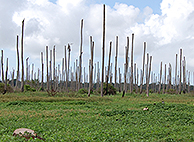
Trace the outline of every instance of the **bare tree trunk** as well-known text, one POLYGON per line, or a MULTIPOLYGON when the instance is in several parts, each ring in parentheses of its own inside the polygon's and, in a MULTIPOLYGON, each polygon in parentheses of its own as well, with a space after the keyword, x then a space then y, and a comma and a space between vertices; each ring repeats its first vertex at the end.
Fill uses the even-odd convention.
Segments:
POLYGON ((108 83, 109 79, 110 67, 111 53, 112 46, 112 42, 110 42, 109 56, 108 65, 108 70, 106 78, 106 94, 105 92, 106 96, 108 92, 108 83))
POLYGON ((30 57, 26 58, 26 82, 27 84, 29 79, 28 76, 29 78, 28 71, 29 73, 28 66, 29 66, 28 63, 29 58, 30 57))
POLYGON ((62 91, 64 91, 64 85, 63 85, 65 81, 63 80, 65 80, 64 67, 64 58, 62 58, 62 82, 61 83, 62 87, 62 91))
POLYGON ((190 93, 190 70, 188 73, 188 93, 190 93))
POLYGON ((175 86, 176 94, 178 92, 177 87, 177 57, 178 55, 176 53, 176 58, 175 71, 175 86))
POLYGON ((164 77, 163 90, 163 94, 165 94, 165 90, 166 82, 166 63, 165 66, 165 72, 164 77))
POLYGON ((103 41, 102 54, 102 72, 101 85, 101 95, 103 98, 104 93, 103 95, 103 89, 104 75, 104 64, 105 50, 105 3, 103 6, 103 41))
POLYGON ((13 89, 14 87, 14 74, 15 70, 13 68, 12 76, 12 80, 11 85, 13 89))
POLYGON ((4 75, 3 62, 3 50, 1 50, 1 66, 2 70, 1 68, 2 76, 2 82, 4 83, 5 82, 4 79, 4 75))
POLYGON ((52 50, 50 50, 50 60, 49 64, 50 68, 50 72, 49 76, 50 78, 49 77, 50 81, 50 85, 51 91, 53 89, 52 82, 52 50))
POLYGON ((49 89, 49 70, 48 57, 48 46, 46 46, 46 61, 47 75, 47 92, 49 89))
POLYGON ((162 72, 162 63, 161 61, 160 71, 160 75, 159 86, 158 92, 160 95, 161 91, 161 84, 162 72))
POLYGON ((68 45, 68 49, 67 47, 68 53, 68 63, 67 76, 67 88, 68 86, 69 79, 69 75, 70 61, 70 55, 71 49, 69 43, 68 45))
POLYGON ((119 92, 121 92, 121 78, 120 67, 119 70, 119 92))
POLYGON ((19 47, 18 46, 19 36, 17 35, 16 43, 17 57, 17 72, 16 83, 15 88, 17 91, 19 77, 19 47))
POLYGON ((130 81, 131 85, 130 89, 130 93, 134 92, 133 91, 133 52, 134 38, 134 32, 132 35, 132 42, 131 55, 131 74, 130 79, 131 77, 130 81))
POLYGON ((83 29, 83 18, 81 21, 81 39, 80 50, 79 63, 79 77, 78 88, 79 91, 81 82, 82 68, 82 52, 83 54, 82 49, 82 45, 83 37, 82 39, 83 33, 82 35, 83 31, 82 33, 83 29))
POLYGON ((125 63, 125 67, 124 80, 124 91, 122 96, 123 98, 126 92, 127 94, 127 79, 128 65, 128 58, 129 44, 129 37, 127 37, 127 47, 125 47, 126 49, 126 57, 125 55, 126 59, 125 57, 126 62, 125 63))
POLYGON ((43 56, 43 52, 41 52, 41 58, 42 70, 42 74, 41 87, 41 91, 45 90, 43 88, 44 73, 44 69, 43 56))
POLYGON ((24 29, 24 19, 22 22, 22 31, 21 44, 21 58, 22 68, 22 72, 21 85, 21 92, 25 91, 24 90, 24 66, 23 53, 23 43, 24 29))
POLYGON ((116 36, 116 49, 115 62, 115 83, 114 87, 117 88, 117 63, 118 49, 118 36, 116 36))
POLYGON ((138 83, 139 78, 139 74, 138 69, 137 67, 137 82, 136 89, 136 93, 138 93, 138 85, 139 81, 138 83))
POLYGON ((144 76, 144 72, 145 60, 145 56, 146 46, 146 42, 144 42, 144 47, 143 58, 143 62, 142 67, 143 65, 143 70, 141 78, 140 91, 140 95, 142 93, 143 81, 144 76))
POLYGON ((66 49, 66 45, 64 49, 65 53, 65 72, 66 77, 65 80, 66 78, 65 82, 66 90, 68 93, 68 80, 67 76, 68 78, 67 65, 67 58, 66 49))
POLYGON ((55 46, 54 44, 53 51, 53 89, 56 90, 56 83, 55 85, 56 81, 55 68, 55 46))
POLYGON ((183 62, 183 92, 185 95, 186 91, 186 62, 185 57, 184 55, 183 62))
POLYGON ((7 91, 7 82, 8 70, 8 59, 7 57, 6 64, 6 69, 5 80, 5 84, 4 93, 3 93, 4 95, 7 91))
POLYGON ((136 73, 136 63, 134 63, 134 75, 135 83, 134 81, 135 88, 135 92, 137 92, 136 87, 137 83, 137 79, 136 76, 137 78, 136 73))
POLYGON ((180 65, 179 78, 179 94, 181 94, 181 85, 182 71, 182 49, 180 49, 180 65))
POLYGON ((147 92, 147 96, 149 96, 149 82, 150 78, 151 68, 152 56, 150 56, 150 59, 149 70, 147 82, 147 90, 146 88, 147 92))
POLYGON ((171 89, 171 83, 172 85, 171 80, 171 72, 172 68, 170 62, 169 64, 169 87, 167 88, 171 89))
POLYGON ((92 89, 93 75, 93 54, 94 46, 94 42, 92 40, 92 36, 90 36, 90 42, 91 56, 91 64, 90 68, 91 66, 90 71, 90 75, 89 80, 90 78, 89 82, 89 86, 88 97, 90 97, 90 94, 93 89, 92 89))

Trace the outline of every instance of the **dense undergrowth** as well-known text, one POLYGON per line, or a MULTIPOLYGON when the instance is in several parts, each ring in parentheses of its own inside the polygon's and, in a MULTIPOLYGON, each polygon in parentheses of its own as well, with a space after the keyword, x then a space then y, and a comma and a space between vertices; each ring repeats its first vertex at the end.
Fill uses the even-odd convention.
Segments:
MULTIPOLYGON (((39 92, 27 92, 20 94, 20 93, 1 95, 0 98, 0 141, 11 141, 13 142, 24 141, 24 138, 16 137, 12 136, 14 130, 22 127, 35 130, 38 135, 46 139, 46 141, 91 141, 139 141, 194 141, 194 97, 192 94, 180 95, 152 94, 148 97, 144 94, 128 94, 122 99, 120 94, 101 97, 94 95, 88 98, 86 94, 74 94, 74 97, 70 97, 70 94, 58 94, 58 96, 50 97, 45 93, 39 92), (143 107, 148 107, 149 111, 143 111, 143 107)), ((32 139, 28 141, 42 141, 37 139, 33 140, 32 139)))

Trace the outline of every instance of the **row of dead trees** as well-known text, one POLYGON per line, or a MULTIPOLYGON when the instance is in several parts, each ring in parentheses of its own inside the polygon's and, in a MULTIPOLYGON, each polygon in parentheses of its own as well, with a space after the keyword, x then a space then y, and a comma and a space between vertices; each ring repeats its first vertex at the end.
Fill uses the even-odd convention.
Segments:
MULTIPOLYGON (((95 47, 92 35, 90 38, 90 53, 91 57, 89 60, 89 68, 88 75, 86 74, 85 67, 82 67, 83 45, 83 19, 81 20, 80 45, 80 53, 78 59, 75 60, 73 69, 70 65, 71 45, 64 46, 64 58, 62 58, 62 63, 57 66, 56 65, 55 57, 56 53, 56 47, 54 46, 50 51, 50 61, 49 58, 49 48, 50 47, 46 46, 45 60, 46 62, 45 64, 43 54, 45 53, 41 52, 41 69, 38 69, 37 75, 34 69, 34 63, 31 68, 29 61, 29 57, 26 58, 26 68, 25 81, 24 78, 24 62, 23 47, 24 24, 25 18, 22 22, 21 47, 21 56, 19 56, 19 36, 17 35, 16 45, 17 63, 16 80, 14 83, 14 74, 15 70, 10 72, 11 78, 11 83, 15 90, 19 90, 19 82, 20 84, 20 91, 23 92, 24 90, 24 84, 28 84, 34 87, 35 86, 40 90, 44 91, 45 90, 49 92, 64 91, 68 92, 70 89, 77 91, 81 88, 88 88, 88 96, 90 96, 95 87, 98 91, 101 85, 101 96, 106 95, 108 91, 103 92, 103 88, 104 78, 108 89, 108 83, 114 84, 114 87, 119 91, 123 91, 123 98, 126 92, 132 93, 133 91, 142 93, 145 89, 148 97, 150 88, 156 92, 165 94, 166 90, 172 89, 176 90, 176 93, 186 92, 186 90, 190 91, 190 72, 186 70, 186 61, 184 56, 182 60, 182 49, 180 49, 180 66, 179 73, 177 72, 178 62, 178 54, 176 54, 176 60, 175 67, 174 78, 172 78, 172 67, 170 63, 167 72, 167 67, 165 63, 164 74, 162 70, 163 64, 161 61, 160 68, 160 72, 158 76, 151 71, 152 61, 152 56, 150 56, 148 52, 146 55, 146 41, 143 45, 143 50, 142 69, 140 70, 138 69, 137 64, 133 62, 134 46, 134 34, 132 34, 130 59, 131 66, 129 66, 129 37, 127 37, 127 44, 125 48, 125 58, 123 78, 122 77, 121 69, 117 66, 118 58, 118 36, 116 36, 116 47, 114 75, 114 82, 113 79, 113 65, 111 62, 112 45, 112 41, 110 41, 108 61, 108 66, 106 67, 104 66, 105 54, 105 29, 106 25, 105 20, 105 5, 103 5, 103 32, 102 51, 102 55, 101 80, 100 77, 100 71, 99 62, 94 63, 94 49, 95 47), (21 78, 20 75, 20 61, 21 63, 21 78), (33 80, 36 85, 33 86, 33 80), (152 85, 149 85, 151 81, 152 85), (46 67, 43 66, 46 64, 46 67), (43 69, 46 68, 46 71, 43 69)), ((5 89, 4 93, 6 93, 7 88, 8 72, 8 57, 6 61, 6 66, 5 77, 4 72, 3 49, 1 52, 1 72, 2 82, 5 83, 5 89)))

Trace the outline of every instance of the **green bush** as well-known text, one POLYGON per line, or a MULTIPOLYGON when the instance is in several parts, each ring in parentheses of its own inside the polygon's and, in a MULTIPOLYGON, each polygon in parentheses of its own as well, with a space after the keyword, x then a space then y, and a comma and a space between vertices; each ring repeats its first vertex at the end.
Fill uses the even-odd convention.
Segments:
POLYGON ((170 89, 166 91, 168 92, 166 93, 171 94, 176 94, 176 90, 174 89, 170 89))
POLYGON ((33 88, 29 85, 24 85, 24 91, 35 92, 37 90, 33 88))
POLYGON ((88 93, 87 89, 83 88, 82 88, 78 90, 78 93, 81 94, 87 94, 88 93))
MULTIPOLYGON (((107 86, 106 83, 103 83, 103 92, 104 96, 106 93, 106 89, 107 91, 107 94, 112 95, 110 94, 115 95, 116 93, 116 88, 113 88, 115 87, 111 84, 108 84, 108 90, 107 90, 107 86)), ((101 86, 98 91, 100 94, 101 90, 101 86)))
MULTIPOLYGON (((14 92, 13 88, 8 84, 7 85, 7 91, 6 92, 10 93, 14 92)), ((0 93, 4 93, 4 89, 5 85, 4 83, 0 83, 0 93)))

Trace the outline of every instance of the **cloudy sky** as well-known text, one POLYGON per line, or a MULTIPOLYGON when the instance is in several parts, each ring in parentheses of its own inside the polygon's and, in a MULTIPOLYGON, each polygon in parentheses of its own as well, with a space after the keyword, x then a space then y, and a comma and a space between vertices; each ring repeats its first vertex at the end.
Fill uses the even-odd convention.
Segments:
MULTIPOLYGON (((194 1, 192 0, 110 0, 0 0, 0 48, 4 50, 4 59, 9 58, 10 69, 16 69, 16 36, 21 37, 21 29, 22 21, 25 17, 24 58, 30 57, 30 64, 34 63, 36 68, 40 68, 40 52, 45 52, 45 46, 49 46, 51 50, 55 44, 56 50, 57 64, 61 63, 61 60, 64 56, 64 46, 70 43, 72 48, 71 55, 72 64, 79 57, 80 37, 80 25, 81 19, 84 19, 84 26, 83 61, 83 66, 88 66, 88 60, 90 57, 89 36, 92 36, 95 43, 94 62, 101 62, 102 36, 102 5, 106 3, 106 56, 108 55, 109 43, 111 41, 113 42, 112 63, 114 63, 115 49, 115 36, 119 36, 119 67, 123 68, 125 48, 127 36, 129 36, 131 43, 131 36, 133 32, 135 34, 134 55, 134 59, 137 64, 138 68, 142 68, 143 42, 147 42, 147 52, 153 56, 153 61, 152 70, 156 73, 158 73, 159 67, 161 61, 166 64, 171 63, 174 71, 175 54, 179 54, 179 49, 183 48, 183 55, 186 56, 188 70, 193 71, 194 67, 194 1)), ((106 57, 105 63, 107 66, 108 62, 106 57)))

